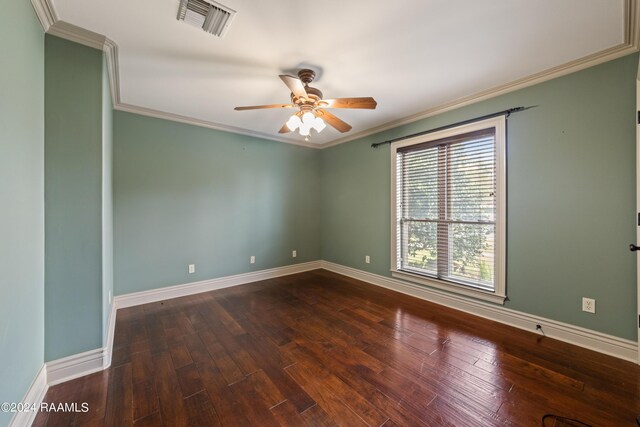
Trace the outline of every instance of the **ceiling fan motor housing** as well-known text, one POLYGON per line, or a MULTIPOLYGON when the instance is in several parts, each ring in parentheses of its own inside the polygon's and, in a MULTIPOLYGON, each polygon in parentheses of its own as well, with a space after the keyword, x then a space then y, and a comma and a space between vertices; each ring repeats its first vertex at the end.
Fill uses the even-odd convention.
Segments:
POLYGON ((298 72, 298 76, 301 81, 306 85, 310 83, 315 79, 316 75, 316 74, 313 70, 309 69, 302 69, 298 72))

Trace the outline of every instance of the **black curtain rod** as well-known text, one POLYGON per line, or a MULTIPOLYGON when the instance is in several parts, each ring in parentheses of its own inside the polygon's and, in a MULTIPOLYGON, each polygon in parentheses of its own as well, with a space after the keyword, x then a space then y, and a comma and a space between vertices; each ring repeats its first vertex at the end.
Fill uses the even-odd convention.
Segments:
POLYGON ((479 121, 499 116, 504 115, 508 118, 512 113, 524 111, 538 106, 522 107, 517 107, 502 111, 463 121, 451 124, 405 136, 396 138, 382 142, 370 144, 372 148, 376 148, 382 145, 389 144, 406 139, 424 135, 435 132, 479 121))

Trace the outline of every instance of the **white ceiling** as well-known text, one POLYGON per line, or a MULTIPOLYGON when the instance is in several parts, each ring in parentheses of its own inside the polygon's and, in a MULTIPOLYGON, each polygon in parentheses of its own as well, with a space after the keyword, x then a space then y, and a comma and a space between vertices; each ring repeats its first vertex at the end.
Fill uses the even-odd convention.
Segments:
MULTIPOLYGON (((277 132, 292 110, 233 111, 234 106, 289 102, 289 92, 277 75, 308 63, 320 67, 323 73, 313 86, 322 90, 326 98, 372 96, 379 102, 376 110, 331 110, 338 116, 352 125, 354 134, 408 117, 467 96, 600 52, 624 42, 625 0, 398 0, 386 2, 331 0, 319 1, 297 0, 221 0, 238 13, 224 38, 218 38, 176 20, 179 0, 53 0, 59 19, 106 36, 118 44, 120 102, 205 121, 227 129, 300 143, 304 138, 294 133, 281 137, 277 132)), ((312 134, 312 143, 325 144, 346 136, 328 127, 320 134, 312 134)))

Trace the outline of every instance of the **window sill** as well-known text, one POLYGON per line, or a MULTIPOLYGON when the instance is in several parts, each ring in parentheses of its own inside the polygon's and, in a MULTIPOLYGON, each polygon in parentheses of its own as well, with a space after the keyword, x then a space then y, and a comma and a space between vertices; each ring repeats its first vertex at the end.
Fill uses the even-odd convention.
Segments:
POLYGON ((501 295, 495 292, 484 291, 479 289, 475 289, 462 285, 458 285, 448 282, 436 279, 425 277, 417 274, 413 274, 405 271, 391 270, 392 276, 399 279, 424 285, 462 295, 503 305, 506 299, 506 295, 501 295))

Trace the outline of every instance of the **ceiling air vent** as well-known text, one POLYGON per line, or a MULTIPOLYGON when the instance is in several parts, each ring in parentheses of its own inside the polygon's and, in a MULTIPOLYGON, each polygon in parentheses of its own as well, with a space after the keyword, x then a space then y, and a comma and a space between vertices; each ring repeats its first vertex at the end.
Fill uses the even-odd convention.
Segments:
POLYGON ((223 37, 229 26, 236 12, 236 11, 214 1, 196 0, 180 0, 180 5, 177 19, 196 27, 201 28, 205 31, 213 34, 219 37, 223 37))

